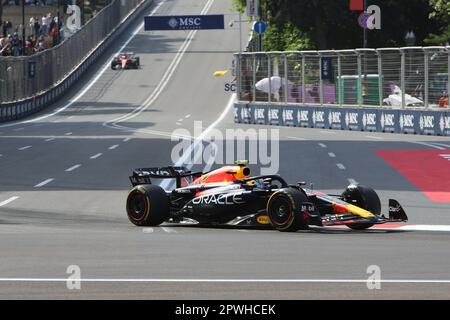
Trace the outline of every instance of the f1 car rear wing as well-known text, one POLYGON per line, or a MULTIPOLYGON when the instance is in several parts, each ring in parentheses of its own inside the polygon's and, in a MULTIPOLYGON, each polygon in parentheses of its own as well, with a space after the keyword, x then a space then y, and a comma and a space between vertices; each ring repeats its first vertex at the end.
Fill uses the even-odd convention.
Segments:
POLYGON ((176 179, 177 188, 180 188, 182 183, 182 178, 196 178, 202 175, 202 172, 192 172, 184 167, 157 167, 155 168, 147 168, 135 169, 132 176, 130 176, 130 181, 133 186, 141 185, 146 184, 152 184, 151 179, 176 179))

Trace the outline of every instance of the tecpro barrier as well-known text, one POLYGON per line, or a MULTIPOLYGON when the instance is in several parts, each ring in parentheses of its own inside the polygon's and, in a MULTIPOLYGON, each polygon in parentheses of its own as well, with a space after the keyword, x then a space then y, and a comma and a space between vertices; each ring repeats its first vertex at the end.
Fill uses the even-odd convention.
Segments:
MULTIPOLYGON (((65 77, 52 85, 50 83, 48 89, 29 98, 18 101, 0 104, 0 122, 10 121, 19 119, 40 111, 50 105, 63 95, 105 51, 121 34, 139 14, 153 3, 153 0, 134 0, 137 4, 124 17, 121 23, 114 28, 103 40, 99 42, 96 48, 91 48, 91 52, 65 77)), ((120 1, 115 1, 114 3, 123 3, 120 1)), ((51 49, 45 52, 51 52, 51 49)), ((83 31, 83 27, 79 32, 83 31)), ((75 37, 74 35, 69 41, 75 37)))
POLYGON ((396 133, 428 135, 446 136, 450 136, 450 111, 438 111, 376 108, 343 108, 320 106, 301 106, 261 104, 256 104, 236 103, 234 115, 236 123, 313 128, 359 131, 396 133))

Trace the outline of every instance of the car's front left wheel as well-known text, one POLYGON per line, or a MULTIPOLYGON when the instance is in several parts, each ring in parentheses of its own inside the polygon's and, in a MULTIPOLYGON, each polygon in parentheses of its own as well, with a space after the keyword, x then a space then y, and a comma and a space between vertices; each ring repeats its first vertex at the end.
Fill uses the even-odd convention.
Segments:
MULTIPOLYGON (((347 202, 355 205, 363 209, 368 211, 377 216, 381 216, 381 203, 380 199, 378 195, 371 187, 361 186, 352 186, 347 188, 342 195, 343 199, 347 202)), ((367 223, 357 223, 353 224, 347 225, 350 229, 357 230, 365 230, 370 228, 375 224, 367 223)))
POLYGON ((301 208, 304 203, 309 202, 305 194, 298 190, 293 188, 287 188, 276 192, 269 199, 267 207, 267 212, 271 225, 279 231, 286 232, 295 232, 301 229, 307 229, 308 227, 301 211, 301 208))

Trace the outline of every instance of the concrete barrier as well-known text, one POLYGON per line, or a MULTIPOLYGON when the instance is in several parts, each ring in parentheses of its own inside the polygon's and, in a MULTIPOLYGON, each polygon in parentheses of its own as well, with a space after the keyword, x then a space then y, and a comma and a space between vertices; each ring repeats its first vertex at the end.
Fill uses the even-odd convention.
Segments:
POLYGON ((419 110, 376 108, 343 108, 319 106, 312 105, 308 106, 278 105, 250 103, 252 104, 240 103, 236 103, 234 115, 236 123, 280 126, 301 127, 357 131, 397 133, 444 136, 450 136, 450 110, 419 110))

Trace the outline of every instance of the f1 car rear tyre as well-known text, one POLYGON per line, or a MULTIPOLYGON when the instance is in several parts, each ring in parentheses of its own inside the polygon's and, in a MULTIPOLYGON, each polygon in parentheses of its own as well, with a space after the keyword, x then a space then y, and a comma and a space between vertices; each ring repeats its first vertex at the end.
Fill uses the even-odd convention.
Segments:
POLYGON ((140 185, 132 189, 129 194, 127 201, 127 214, 130 221, 137 226, 158 226, 169 218, 169 200, 163 188, 153 185, 140 185))
POLYGON ((267 212, 270 222, 275 229, 282 232, 295 232, 301 229, 307 229, 308 227, 300 210, 303 203, 308 202, 307 196, 295 188, 286 188, 274 193, 270 198, 267 205, 267 212))
MULTIPOLYGON (((376 192, 371 188, 364 186, 358 186, 355 188, 347 188, 342 195, 345 201, 351 204, 353 204, 374 214, 378 216, 381 214, 381 202, 376 192)), ((348 227, 354 230, 365 230, 372 227, 374 224, 359 224, 358 223, 354 224, 348 225, 348 227)))

